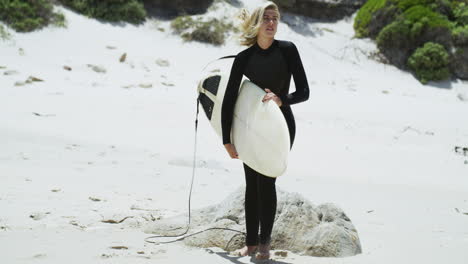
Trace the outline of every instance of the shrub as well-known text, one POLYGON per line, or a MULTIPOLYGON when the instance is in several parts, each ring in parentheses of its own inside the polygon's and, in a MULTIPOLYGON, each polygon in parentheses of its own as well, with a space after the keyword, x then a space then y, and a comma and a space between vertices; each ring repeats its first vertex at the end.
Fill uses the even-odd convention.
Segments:
POLYGON ((216 45, 220 45, 224 44, 225 39, 225 35, 228 31, 233 30, 233 25, 229 23, 225 23, 219 20, 214 18, 207 21, 202 21, 200 17, 196 20, 189 16, 180 16, 172 21, 171 26, 175 32, 181 34, 181 37, 186 41, 196 41, 208 43, 216 45))
POLYGON ((466 4, 462 2, 459 3, 454 5, 453 11, 456 23, 459 25, 468 25, 468 4, 466 4))
POLYGON ((463 26, 465 27, 456 27, 452 32, 452 38, 455 45, 460 46, 468 46, 468 25, 463 26))
POLYGON ((53 12, 53 6, 49 0, 0 0, 0 19, 13 29, 19 32, 29 32, 43 27, 51 23, 64 24, 65 19, 63 15, 53 12))
POLYGON ((449 21, 444 19, 442 15, 434 12, 428 8, 420 5, 417 5, 410 8, 403 13, 398 20, 393 22, 380 31, 377 37, 377 44, 382 53, 386 55, 392 63, 401 68, 405 68, 408 57, 416 48, 430 41, 439 43, 449 47, 452 39, 450 32, 451 25, 449 21))
POLYGON ((444 80, 450 77, 450 74, 448 66, 449 64, 449 55, 445 49, 442 45, 436 43, 428 42, 423 47, 419 48, 409 57, 408 61, 408 65, 411 70, 415 72, 416 76, 421 82, 425 84, 429 81, 434 80, 444 80))
POLYGON ((369 36, 369 32, 368 27, 371 20, 373 14, 377 11, 383 8, 386 4, 387 0, 370 0, 366 2, 366 3, 358 12, 354 22, 354 28, 356 32, 357 37, 364 37, 369 36))
POLYGON ((90 17, 104 20, 105 21, 116 22, 123 21, 135 24, 138 24, 144 22, 146 17, 146 11, 140 1, 136 0, 58 0, 64 5, 78 12, 90 17))
POLYGON ((425 26, 427 26, 431 28, 436 27, 443 27, 450 28, 450 23, 447 18, 438 13, 437 13, 426 7, 421 5, 416 5, 406 10, 403 15, 405 19, 413 23, 417 23, 417 22, 421 23, 425 26))

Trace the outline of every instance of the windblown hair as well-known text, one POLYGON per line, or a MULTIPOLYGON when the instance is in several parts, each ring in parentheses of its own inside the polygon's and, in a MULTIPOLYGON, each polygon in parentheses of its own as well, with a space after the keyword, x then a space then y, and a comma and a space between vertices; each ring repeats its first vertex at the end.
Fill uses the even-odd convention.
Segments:
POLYGON ((263 15, 267 9, 271 9, 275 10, 278 14, 278 19, 280 19, 280 15, 278 7, 276 4, 270 1, 266 1, 262 6, 257 7, 251 15, 246 9, 242 9, 241 13, 238 17, 243 21, 241 25, 241 30, 240 41, 241 45, 251 46, 256 43, 258 35, 259 29, 263 22, 263 15))

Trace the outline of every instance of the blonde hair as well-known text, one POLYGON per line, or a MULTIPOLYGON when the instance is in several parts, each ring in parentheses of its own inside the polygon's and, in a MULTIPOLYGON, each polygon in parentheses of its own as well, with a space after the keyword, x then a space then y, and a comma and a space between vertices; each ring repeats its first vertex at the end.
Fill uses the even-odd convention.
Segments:
POLYGON ((278 14, 278 19, 280 19, 280 15, 278 7, 276 4, 268 0, 267 2, 260 6, 255 9, 251 15, 246 9, 242 9, 239 18, 243 21, 240 27, 240 31, 242 32, 240 36, 240 45, 251 46, 256 43, 258 35, 259 29, 263 22, 263 16, 266 10, 269 9, 275 10, 278 14))

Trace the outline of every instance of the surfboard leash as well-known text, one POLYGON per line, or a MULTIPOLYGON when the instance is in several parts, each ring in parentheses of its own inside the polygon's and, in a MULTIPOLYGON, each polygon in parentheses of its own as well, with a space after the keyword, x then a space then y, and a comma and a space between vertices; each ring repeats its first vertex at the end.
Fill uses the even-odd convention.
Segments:
MULTIPOLYGON (((145 242, 150 243, 157 244, 155 245, 173 243, 179 241, 181 241, 189 237, 194 236, 207 231, 212 230, 222 230, 235 232, 246 236, 246 233, 241 231, 228 228, 216 228, 218 227, 209 228, 187 235, 188 231, 190 230, 191 218, 191 198, 193 187, 194 180, 195 176, 196 166, 197 141, 198 127, 198 123, 199 109, 200 99, 198 95, 197 99, 195 125, 194 149, 193 156, 193 162, 191 182, 190 184, 188 200, 188 222, 186 230, 182 233, 177 235, 160 235, 152 236, 145 238, 145 242), (151 241, 151 239, 160 239, 163 238, 177 238, 175 239, 161 242, 151 241)), ((236 235, 235 235, 229 240, 228 245, 233 240, 236 235)))

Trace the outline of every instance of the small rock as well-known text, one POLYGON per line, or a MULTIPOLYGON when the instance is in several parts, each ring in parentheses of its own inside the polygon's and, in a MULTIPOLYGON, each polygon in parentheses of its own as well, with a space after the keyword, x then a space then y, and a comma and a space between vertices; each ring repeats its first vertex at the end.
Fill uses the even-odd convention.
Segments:
POLYGON ((175 85, 171 83, 161 82, 162 85, 170 87, 174 86, 175 85))
POLYGON ((127 219, 129 218, 133 218, 133 216, 126 216, 128 217, 124 217, 123 219, 117 221, 117 220, 110 219, 106 220, 103 220, 100 222, 112 224, 117 224, 121 223, 127 219))
POLYGON ((127 86, 122 86, 122 88, 126 89, 135 88, 135 85, 125 85, 127 86))
POLYGON ((106 46, 106 48, 112 50, 116 49, 116 47, 112 46, 106 46))
POLYGON ((459 93, 457 96, 459 100, 460 99, 462 101, 468 101, 468 95, 466 94, 459 93))
POLYGON ((44 212, 46 213, 39 212, 38 213, 34 213, 29 216, 31 218, 34 220, 40 220, 46 217, 46 215, 50 214, 50 212, 44 212))
POLYGON ((104 254, 104 252, 101 256, 101 258, 105 258, 105 259, 113 257, 113 255, 108 254, 104 254))
POLYGON ((98 73, 105 73, 107 72, 105 68, 104 67, 90 64, 86 65, 91 68, 94 71, 98 73))
POLYGON ((151 83, 147 83, 145 84, 139 84, 139 87, 142 88, 152 88, 153 85, 151 83))
POLYGON ((25 54, 24 49, 23 48, 19 48, 19 50, 18 51, 20 56, 24 56, 25 54))
POLYGON ((385 94, 389 94, 389 91, 385 90, 383 90, 382 93, 385 94))
POLYGON ((21 86, 25 86, 26 84, 27 83, 23 82, 17 81, 19 82, 15 82, 14 86, 18 86, 16 87, 21 86))
POLYGON ((288 252, 286 251, 277 251, 273 254, 276 256, 282 257, 285 258, 288 256, 288 252))
POLYGON ((157 59, 156 62, 156 64, 162 67, 166 67, 170 66, 170 65, 169 61, 162 59, 157 59))
POLYGON ((125 53, 122 55, 121 56, 119 60, 121 63, 125 62, 127 55, 127 53, 125 53))
POLYGON ((63 70, 64 69, 68 71, 72 71, 72 68, 68 66, 63 66, 63 70))
POLYGON ((89 197, 90 200, 96 202, 102 201, 101 200, 101 199, 93 197, 89 197))
POLYGON ((44 254, 37 254, 32 257, 34 258, 44 258, 48 255, 44 254))
POLYGON ((59 192, 62 190, 60 189, 52 189, 51 192, 59 192))
POLYGON ((161 32, 165 32, 165 28, 159 27, 156 29, 161 32))
POLYGON ((111 249, 124 250, 128 250, 128 247, 124 246, 112 246, 111 249))
POLYGON ((137 254, 145 254, 145 252, 143 251, 138 251, 137 254))
POLYGON ((39 82, 43 82, 43 80, 39 78, 32 76, 30 76, 26 81, 26 83, 39 82))
POLYGON ((10 71, 6 71, 5 70, 4 75, 15 75, 19 74, 19 72, 14 70, 8 70, 10 71))

